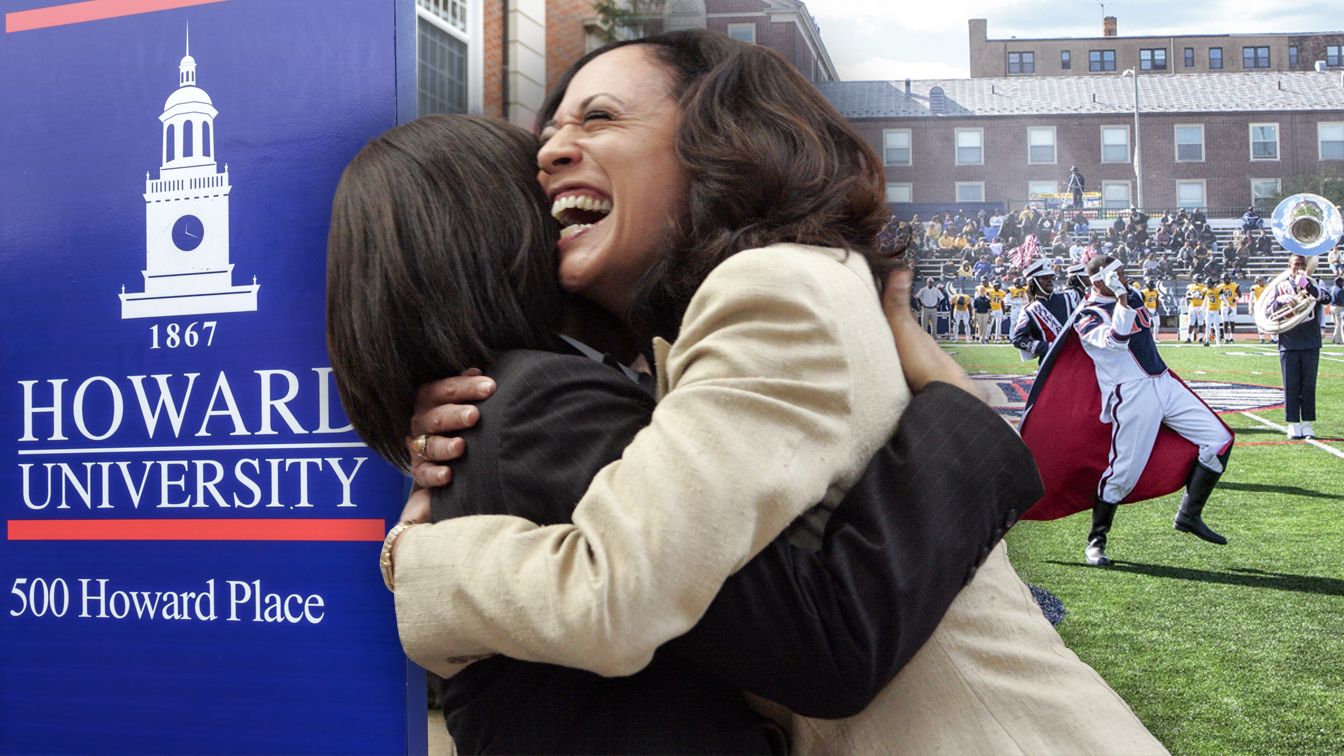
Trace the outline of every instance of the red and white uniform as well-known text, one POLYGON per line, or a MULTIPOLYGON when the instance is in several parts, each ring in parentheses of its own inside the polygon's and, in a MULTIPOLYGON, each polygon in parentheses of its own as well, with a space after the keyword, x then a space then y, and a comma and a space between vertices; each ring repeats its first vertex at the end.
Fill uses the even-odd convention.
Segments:
POLYGON ((1120 503, 1134 488, 1149 459, 1159 428, 1163 424, 1198 447, 1198 462, 1216 473, 1223 470, 1217 456, 1229 446, 1233 437, 1221 420, 1185 385, 1171 374, 1159 355, 1152 332, 1151 319, 1138 292, 1127 291, 1127 308, 1116 308, 1116 299, 1092 293, 1072 323, 1087 354, 1093 361, 1101 397, 1101 422, 1112 425, 1108 465, 1100 480, 1097 493, 1105 502, 1120 503))

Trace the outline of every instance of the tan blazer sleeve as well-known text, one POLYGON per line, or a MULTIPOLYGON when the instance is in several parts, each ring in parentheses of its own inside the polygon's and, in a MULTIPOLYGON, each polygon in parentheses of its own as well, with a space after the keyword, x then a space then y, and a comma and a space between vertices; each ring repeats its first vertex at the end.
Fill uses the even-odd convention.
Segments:
POLYGON ((514 517, 490 516, 460 518, 407 530, 398 549, 396 604, 402 642, 410 658, 440 674, 453 674, 464 657, 497 652, 519 659, 580 667, 611 677, 642 670, 660 645, 692 628, 725 580, 807 508, 854 483, 869 458, 890 435, 909 396, 871 276, 858 254, 839 261, 835 252, 786 244, 737 254, 714 270, 695 296, 659 376, 669 389, 648 427, 639 433, 618 461, 601 470, 574 512, 573 524, 540 527, 514 517))

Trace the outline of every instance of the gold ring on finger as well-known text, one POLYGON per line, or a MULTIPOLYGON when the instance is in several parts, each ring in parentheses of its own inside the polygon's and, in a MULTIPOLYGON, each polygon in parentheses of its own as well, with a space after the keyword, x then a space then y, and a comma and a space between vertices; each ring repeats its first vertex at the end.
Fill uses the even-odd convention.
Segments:
POLYGON ((428 459, 427 458, 426 454, 429 437, 427 434, 422 434, 415 439, 413 443, 413 448, 416 454, 422 458, 428 459))

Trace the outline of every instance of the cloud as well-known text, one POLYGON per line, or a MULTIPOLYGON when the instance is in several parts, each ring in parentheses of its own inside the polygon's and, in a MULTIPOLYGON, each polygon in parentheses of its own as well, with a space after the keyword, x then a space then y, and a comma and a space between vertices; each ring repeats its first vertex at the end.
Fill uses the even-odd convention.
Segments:
POLYGON ((842 81, 887 81, 902 80, 906 78, 917 79, 969 78, 969 70, 940 62, 928 61, 900 61, 877 57, 873 57, 855 65, 836 64, 836 68, 842 81))
MULTIPOLYGON (((1039 2, 1029 4, 1030 0, 943 0, 937 3, 896 2, 869 0, 804 0, 808 10, 824 26, 827 19, 856 21, 872 24, 893 24, 902 30, 924 33, 966 32, 968 18, 989 18, 1015 15, 1015 8, 1039 8, 1039 2)), ((1039 12, 1024 12, 1025 16, 1039 18, 1039 12)))
MULTIPOLYGON (((829 19, 860 22, 868 32, 886 24, 905 33, 967 33, 967 18, 987 18, 990 38, 1002 39, 1014 36, 1028 38, 1101 35, 1103 11, 1096 1, 1056 0, 942 0, 936 3, 898 2, 871 0, 804 0, 809 11, 824 26, 829 19)), ((1206 34, 1260 32, 1287 33, 1340 28, 1328 5, 1320 0, 1206 0, 1196 3, 1172 3, 1168 0, 1106 0, 1105 15, 1117 16, 1121 35, 1206 34)))

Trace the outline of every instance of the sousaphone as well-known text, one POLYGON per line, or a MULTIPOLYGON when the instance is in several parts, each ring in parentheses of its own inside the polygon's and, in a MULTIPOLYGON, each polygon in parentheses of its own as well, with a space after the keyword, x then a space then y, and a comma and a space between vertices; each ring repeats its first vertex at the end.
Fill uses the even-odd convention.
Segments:
MULTIPOLYGON (((1302 193, 1285 198, 1274 210, 1270 225, 1275 238, 1288 253, 1308 257, 1309 272, 1315 269, 1315 258, 1333 248, 1344 234, 1344 220, 1338 207, 1325 198, 1314 194, 1302 193)), ((1253 304, 1252 310, 1258 329, 1264 333, 1276 334, 1292 329, 1312 316, 1319 301, 1300 288, 1291 297, 1280 292, 1281 285, 1288 280, 1289 273, 1286 269, 1272 280, 1253 304)))

